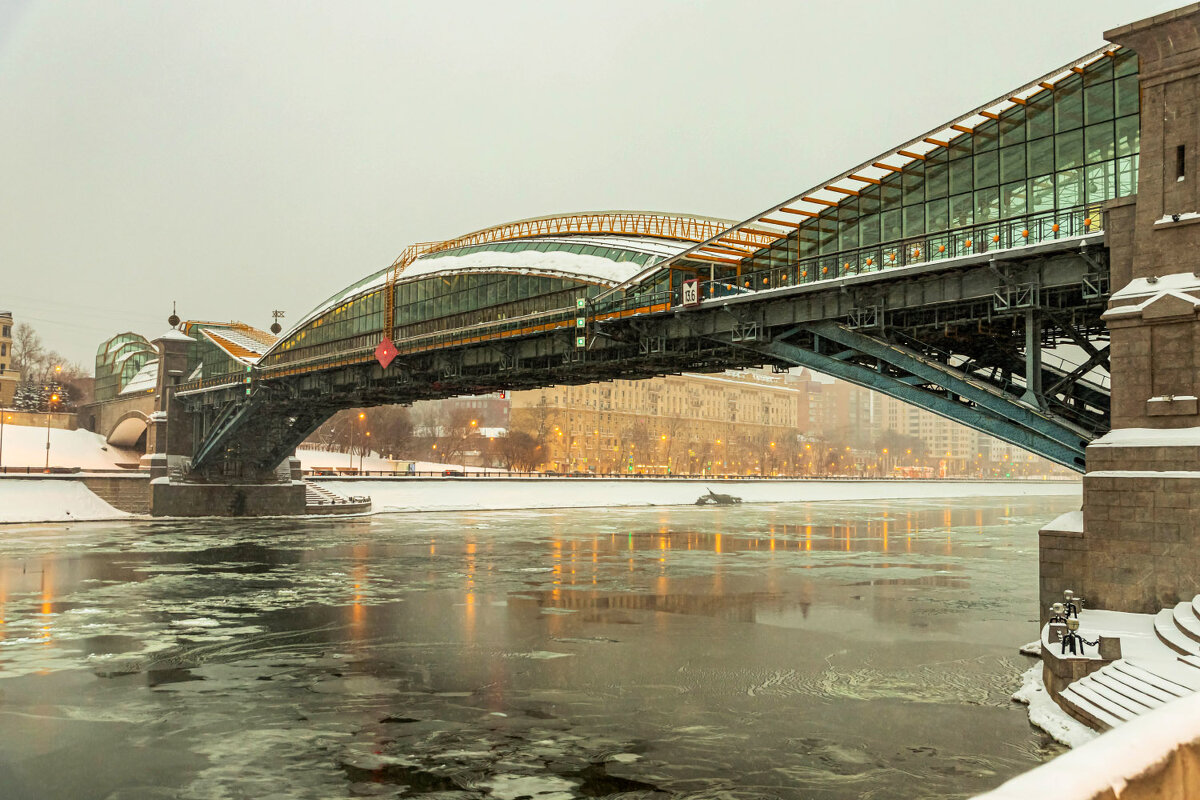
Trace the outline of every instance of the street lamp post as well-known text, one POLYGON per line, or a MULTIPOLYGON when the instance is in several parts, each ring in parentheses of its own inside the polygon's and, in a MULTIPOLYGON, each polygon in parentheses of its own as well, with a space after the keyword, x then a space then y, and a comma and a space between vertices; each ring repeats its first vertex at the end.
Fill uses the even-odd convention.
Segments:
POLYGON ((363 457, 365 449, 367 449, 367 445, 369 445, 369 438, 371 435, 370 430, 365 433, 366 440, 362 448, 360 448, 359 473, 363 472, 363 457))
MULTIPOLYGON (((49 472, 50 464, 51 434, 50 436, 51 422, 51 416, 55 403, 59 401, 59 386, 57 382, 50 387, 46 387, 51 393, 47 402, 46 433, 46 441, 45 472, 49 472)), ((61 373, 62 365, 55 365, 54 370, 56 379, 61 373)))

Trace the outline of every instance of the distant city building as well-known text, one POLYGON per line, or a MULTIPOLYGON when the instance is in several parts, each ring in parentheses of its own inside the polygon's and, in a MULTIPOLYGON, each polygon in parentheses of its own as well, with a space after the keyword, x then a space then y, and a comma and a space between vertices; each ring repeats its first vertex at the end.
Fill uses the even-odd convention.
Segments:
POLYGON ((542 436, 546 449, 541 462, 554 470, 659 474, 676 473, 738 473, 773 474, 791 470, 800 454, 798 450, 803 390, 788 385, 782 376, 747 372, 713 375, 683 374, 638 381, 622 380, 579 386, 558 386, 512 393, 511 427, 542 436))
POLYGON ((885 395, 873 393, 871 419, 876 441, 891 433, 920 440, 921 453, 888 453, 887 462, 894 466, 916 463, 932 468, 935 475, 996 475, 1001 477, 1030 474, 1071 474, 1070 472, 1024 450, 953 421, 885 395))
POLYGON ((7 408, 13 405, 16 389, 21 379, 21 375, 12 366, 12 334, 14 323, 11 312, 5 311, 0 311, 0 408, 7 408))
POLYGON ((511 403, 506 392, 496 392, 490 394, 467 397, 459 397, 436 401, 421 401, 414 404, 414 410, 420 415, 420 409, 426 404, 437 404, 443 419, 451 419, 456 415, 469 416, 479 429, 508 429, 511 403))

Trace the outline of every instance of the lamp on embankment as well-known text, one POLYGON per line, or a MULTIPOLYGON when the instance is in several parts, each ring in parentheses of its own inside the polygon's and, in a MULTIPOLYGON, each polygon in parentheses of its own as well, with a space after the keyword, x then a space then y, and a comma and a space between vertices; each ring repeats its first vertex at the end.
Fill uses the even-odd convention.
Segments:
MULTIPOLYGON (((45 472, 49 472, 50 464, 50 459, 51 437, 50 433, 51 427, 51 416, 54 408, 54 404, 58 402, 60 398, 57 390, 52 390, 47 402, 46 433, 46 441, 45 472)), ((56 376, 61 373, 61 366, 55 365, 55 372, 56 376)), ((50 390, 49 386, 46 390, 50 390)))

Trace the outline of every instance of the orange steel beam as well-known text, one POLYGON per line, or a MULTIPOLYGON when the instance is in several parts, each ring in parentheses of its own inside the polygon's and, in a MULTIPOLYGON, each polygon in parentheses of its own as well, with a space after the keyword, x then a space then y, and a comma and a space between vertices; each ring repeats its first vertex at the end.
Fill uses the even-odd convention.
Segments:
POLYGON ((778 220, 766 217, 761 217, 759 221, 777 225, 795 228, 799 228, 801 224, 786 221, 778 220))
POLYGON ((709 244, 700 247, 699 250, 705 250, 729 255, 733 255, 741 257, 752 254, 753 251, 736 250, 729 247, 722 247, 709 244))
POLYGON ((832 186, 825 187, 829 190, 853 196, 860 196, 860 191, 853 190, 831 185, 832 186))
POLYGON ((956 124, 949 127, 954 130, 963 133, 973 133, 973 128, 968 127, 961 125, 956 124))
POLYGON ((872 165, 878 168, 889 170, 893 172, 902 172, 903 168, 891 165, 881 162, 873 162, 872 165))
POLYGON ((825 205, 831 207, 836 207, 839 203, 835 201, 826 200, 809 196, 805 196, 800 199, 805 201, 825 205))
POLYGON ((779 238, 782 234, 775 233, 761 229, 749 228, 744 227, 736 229, 733 233, 740 234, 751 234, 757 236, 769 237, 770 241, 763 243, 768 244, 779 238))
POLYGON ((990 119, 997 120, 999 119, 999 115, 988 111, 979 111, 980 115, 990 119))
POLYGON ((942 147, 948 147, 948 142, 943 141, 935 139, 931 137, 927 137, 923 139, 924 142, 936 145, 942 147))
POLYGON ((855 180, 876 185, 880 185, 881 181, 878 179, 862 176, 856 174, 852 174, 847 177, 855 180))
POLYGON ((816 212, 815 212, 787 207, 782 207, 777 210, 783 212, 812 218, 820 215, 816 212))
POLYGON ((737 239, 731 236, 722 236, 717 240, 723 243, 734 245, 740 245, 749 248, 746 255, 751 255, 766 245, 759 244, 756 242, 753 243, 737 239))
POLYGON ((725 236, 723 236, 718 239, 706 244, 713 244, 719 241, 724 246, 736 251, 740 254, 747 254, 755 252, 758 248, 758 245, 745 242, 725 236))
POLYGON ((905 150, 898 150, 896 154, 917 160, 926 160, 926 157, 923 155, 915 153, 905 150))

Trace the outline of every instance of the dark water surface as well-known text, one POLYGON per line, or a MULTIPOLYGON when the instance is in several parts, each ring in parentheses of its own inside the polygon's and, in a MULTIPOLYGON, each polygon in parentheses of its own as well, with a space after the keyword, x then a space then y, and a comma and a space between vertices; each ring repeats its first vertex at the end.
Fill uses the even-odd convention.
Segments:
POLYGON ((1015 648, 1036 636, 1037 527, 1079 504, 1078 497, 1043 497, 623 509, 382 515, 358 520, 142 522, 0 527, 0 799, 129 800, 136 798, 328 798, 368 796, 511 800, 609 796, 724 798, 895 798, 969 796, 1024 770, 1055 752, 1009 698, 1029 662, 1015 648))

